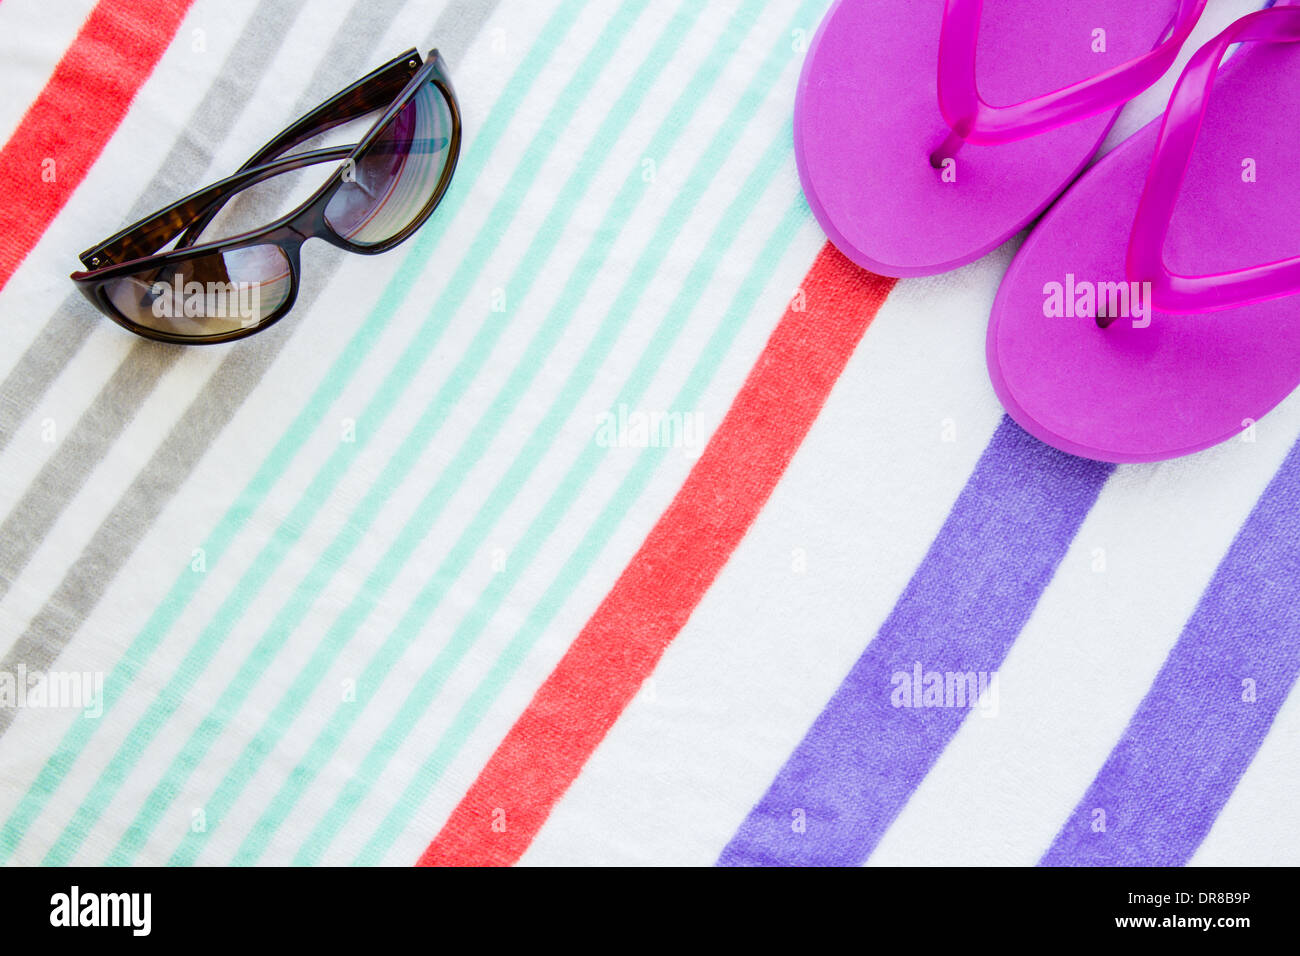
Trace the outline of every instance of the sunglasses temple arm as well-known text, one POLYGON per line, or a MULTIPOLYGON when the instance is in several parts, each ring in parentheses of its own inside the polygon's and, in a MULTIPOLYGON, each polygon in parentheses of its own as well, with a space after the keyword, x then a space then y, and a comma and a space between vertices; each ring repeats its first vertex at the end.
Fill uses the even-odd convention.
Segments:
POLYGON ((186 197, 148 218, 130 226, 95 248, 82 253, 80 259, 89 270, 154 255, 198 217, 209 218, 238 192, 274 176, 310 165, 346 159, 354 149, 354 144, 299 154, 244 170, 186 197))
MULTIPOLYGON (((388 107, 404 88, 422 63, 415 49, 411 49, 325 101, 272 139, 240 167, 240 172, 262 165, 320 134, 366 114, 388 107)), ((182 247, 192 245, 219 211, 219 204, 193 222, 185 231, 178 244, 182 247)))
MULTIPOLYGON (((229 185, 244 172, 267 165, 268 161, 321 133, 391 104, 421 64, 417 50, 410 49, 325 101, 275 137, 246 162, 234 176, 183 199, 147 219, 133 224, 82 254, 79 259, 89 268, 94 269, 152 254, 184 229, 178 248, 192 245, 230 197, 252 183, 248 181, 237 187, 229 185), (202 194, 210 197, 206 203, 196 205, 194 199, 202 194), (184 218, 177 212, 182 206, 191 211, 184 218)), ((435 49, 428 57, 439 61, 437 73, 442 77, 446 71, 435 49)), ((276 172, 298 167, 281 166, 276 172)), ((315 159, 301 165, 324 160, 315 159)))

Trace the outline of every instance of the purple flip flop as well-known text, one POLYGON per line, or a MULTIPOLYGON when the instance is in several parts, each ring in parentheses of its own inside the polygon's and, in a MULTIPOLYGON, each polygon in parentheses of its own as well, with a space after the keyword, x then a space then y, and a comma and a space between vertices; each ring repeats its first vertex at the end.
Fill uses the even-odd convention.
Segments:
POLYGON ((987 359, 994 388, 1008 412, 1025 429, 1054 447, 1089 458, 1115 462, 1155 461, 1181 456, 1230 439, 1255 423, 1300 384, 1300 260, 1278 257, 1300 249, 1300 44, 1300 6, 1276 6, 1238 20, 1194 55, 1176 85, 1164 117, 1139 131, 1080 178, 1037 226, 1010 266, 995 301, 987 337, 987 359), (1218 68, 1230 44, 1251 43, 1218 68))
POLYGON ((1038 0, 906 0, 838 0, 822 22, 805 61, 796 99, 794 135, 799 174, 809 203, 830 240, 851 260, 880 274, 898 277, 936 274, 973 261, 1000 245, 1043 211, 1077 175, 1099 147, 1120 106, 1156 81, 1171 66, 1207 0, 1048 2, 1038 0))

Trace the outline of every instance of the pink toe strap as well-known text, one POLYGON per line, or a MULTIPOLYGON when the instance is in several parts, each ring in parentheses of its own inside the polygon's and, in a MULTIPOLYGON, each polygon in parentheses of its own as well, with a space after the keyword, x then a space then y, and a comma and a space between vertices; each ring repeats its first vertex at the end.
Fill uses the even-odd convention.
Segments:
POLYGON ((1300 257, 1278 260, 1254 267, 1211 275, 1185 276, 1170 272, 1164 262, 1163 251, 1174 210, 1208 106, 1208 99, 1223 56, 1230 45, 1241 42, 1300 42, 1300 7, 1280 6, 1247 15, 1235 22, 1194 54, 1176 85, 1165 113, 1154 156, 1134 221, 1127 254, 1127 271, 1130 281, 1151 281, 1153 309, 1161 312, 1184 314, 1214 312, 1290 295, 1300 291, 1300 257))
POLYGON ((976 84, 975 59, 983 0, 946 0, 941 30, 938 80, 939 102, 942 115, 955 134, 971 144, 1004 143, 1022 139, 1101 113, 1128 101, 1154 83, 1169 69, 1203 11, 1207 0, 1179 0, 1178 10, 1165 39, 1149 52, 1091 78, 1014 105, 995 107, 983 101, 976 84))

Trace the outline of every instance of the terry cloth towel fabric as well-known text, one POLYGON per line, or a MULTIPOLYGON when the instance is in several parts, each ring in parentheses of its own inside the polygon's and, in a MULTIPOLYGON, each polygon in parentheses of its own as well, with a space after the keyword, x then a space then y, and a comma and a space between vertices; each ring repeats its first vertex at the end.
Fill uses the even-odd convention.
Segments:
MULTIPOLYGON (((1300 863, 1295 750, 1299 739, 1300 401, 1291 399, 1229 444, 1179 462, 1111 468, 1052 452, 1002 417, 983 368, 984 323, 1011 246, 949 276, 894 282, 858 270, 824 242, 799 191, 790 137, 798 68, 828 0, 336 0, 5 0, 0 6, 2 180, 0 190, 0 702, 0 861, 17 863, 720 864, 1300 863), (465 118, 462 161, 444 205, 408 244, 373 258, 308 244, 298 306, 274 328, 230 347, 182 348, 137 340, 94 312, 66 281, 80 249, 234 168, 294 117, 412 44, 448 58, 465 118)), ((1111 144, 1159 113, 1170 78, 1123 113, 1111 144)), ((1244 0, 1215 0, 1188 51, 1250 7, 1244 0)), ((297 194, 272 187, 244 204, 265 222, 297 194)))

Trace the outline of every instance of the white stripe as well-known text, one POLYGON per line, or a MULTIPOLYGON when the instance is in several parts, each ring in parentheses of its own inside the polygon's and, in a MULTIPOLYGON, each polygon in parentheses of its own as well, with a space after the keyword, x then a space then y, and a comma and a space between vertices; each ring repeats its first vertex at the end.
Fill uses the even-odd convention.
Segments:
POLYGON ((1189 864, 1193 866, 1295 866, 1300 864, 1300 814, 1296 814, 1297 792, 1295 757, 1300 750, 1300 683, 1292 689, 1260 749, 1189 864))
MULTIPOLYGON (((119 230, 127 221, 128 210, 164 160, 175 133, 189 124, 190 113, 211 85, 256 4, 251 0, 200 0, 193 5, 178 29, 177 37, 190 37, 198 24, 206 26, 206 53, 194 54, 188 41, 171 43, 136 96, 119 127, 81 183, 0 294, 0 314, 22 318, 8 325, 6 347, 0 351, 0 376, 7 374, 42 328, 50 313, 74 288, 65 276, 82 267, 75 255, 92 243, 119 230)), ((107 371, 91 382, 79 382, 75 391, 88 401, 107 377, 107 371)), ((95 334, 120 331, 103 319, 95 334)), ((86 306, 86 320, 95 321, 98 314, 86 306)))
MULTIPOLYGON (((309 321, 314 334, 296 348, 292 342, 146 537, 136 555, 150 557, 117 578, 109 597, 102 602, 63 657, 70 667, 91 646, 99 669, 108 670, 189 562, 188 556, 242 489, 351 333, 368 308, 348 308, 344 297, 322 297, 332 305, 284 321, 309 321)), ((63 518, 46 543, 57 542, 62 559, 43 564, 39 552, 23 581, 38 581, 46 595, 60 579, 70 555, 75 554, 125 487, 225 352, 220 349, 188 349, 140 413, 151 426, 141 431, 138 442, 120 441, 72 505, 86 515, 85 528, 74 528, 63 518), (170 419, 157 421, 158 409, 170 406, 170 419), (193 363, 202 363, 207 369, 196 374, 193 363)), ((73 785, 60 790, 55 799, 70 804, 53 815, 66 819, 187 648, 164 645, 142 681, 122 702, 121 717, 103 731, 104 746, 91 747, 73 785)), ((225 595, 218 578, 230 586, 274 525, 253 522, 241 563, 239 540, 171 634, 188 645, 225 595)), ((346 257, 338 274, 340 284, 374 295, 400 263, 402 256, 346 257)), ((295 65, 290 72, 304 88, 328 45, 328 37, 308 32, 296 38, 285 54, 295 65)), ((27 735, 38 724, 34 737, 43 741, 29 752, 46 755, 68 727, 65 721, 32 721, 23 713, 11 732, 27 735), (46 732, 57 734, 46 745, 46 732)), ((338 445, 338 420, 330 416, 324 424, 315 464, 338 445)), ((306 481, 288 484, 269 504, 273 514, 285 514, 306 481)), ((240 149, 241 159, 283 123, 269 119, 259 138, 240 149)), ((29 615, 41 602, 32 599, 24 609, 29 615)), ((127 343, 135 341, 114 328, 110 330, 127 343)), ((317 281, 307 264, 305 283, 317 281)), ((27 769, 33 773, 41 764, 35 761, 27 769)), ((13 591, 35 590, 35 585, 13 591)))
POLYGON ((877 630, 937 532, 1001 416, 982 370, 968 360, 982 348, 983 324, 970 318, 987 313, 1001 269, 988 261, 944 277, 899 284, 867 331, 813 427, 761 514, 655 671, 648 689, 619 720, 554 811, 524 858, 525 863, 608 864, 642 862, 711 865, 877 630), (956 442, 942 441, 945 419, 956 424, 956 442), (796 571, 795 549, 805 553, 806 572, 796 571))
POLYGON ((1295 396, 1260 423, 1257 444, 1232 443, 1174 463, 1122 467, 1103 490, 1031 618, 999 671, 999 713, 995 719, 967 719, 876 850, 873 864, 1036 864, 1086 791, 1151 684, 1234 537, 1300 432, 1300 396, 1295 396))
MULTIPOLYGON (((587 297, 568 306, 575 312, 570 331, 557 345, 541 373, 463 487, 453 497, 405 572, 390 591, 393 614, 373 617, 362 630, 364 651, 357 653, 352 673, 359 671, 461 534, 552 404, 671 199, 671 185, 657 202, 653 189, 626 224, 587 297)), ((591 439, 594 413, 579 412, 491 535, 491 541, 454 584, 424 631, 431 639, 417 642, 383 687, 383 699, 366 709, 337 758, 311 789, 302 811, 290 820, 275 843, 275 852, 288 860, 328 807, 345 778, 334 768, 361 760, 405 699, 410 688, 476 598, 492 580, 492 547, 500 547, 508 553, 569 465, 591 439)), ((561 303, 557 299, 611 198, 631 176, 639 176, 647 136, 658 124, 725 23, 725 16, 705 14, 618 144, 588 144, 609 154, 532 294, 511 309, 511 329, 485 372, 483 397, 468 407, 462 434, 448 431, 440 458, 444 463, 471 433, 491 396, 502 386, 530 341, 535 324, 561 303)), ((480 639, 479 645, 420 723, 426 729, 409 737, 411 743, 372 793, 373 811, 358 811, 356 826, 334 851, 341 856, 353 855, 470 692, 541 592, 559 562, 545 559, 557 542, 571 545, 595 516, 596 508, 586 509, 562 527, 480 639)), ((616 55, 593 95, 597 100, 575 120, 576 129, 560 135, 576 144, 555 157, 542 180, 562 184, 585 151, 576 146, 594 133, 641 62, 639 57, 675 10, 651 8, 625 41, 626 55, 616 55)), ((689 267, 689 252, 651 286, 629 324, 629 334, 654 322, 689 267)), ((684 134, 671 156, 658 158, 661 168, 683 176, 709 139, 684 134)), ((641 351, 618 346, 603 367, 599 389, 616 390, 641 351)), ((544 201, 528 205, 511 224, 510 234, 531 239, 550 209, 553 189, 544 201)), ((705 236, 719 210, 703 203, 689 237, 705 236)), ((604 16, 584 17, 576 29, 589 39, 603 24, 604 16)), ((495 264, 501 252, 487 270, 505 282, 514 263, 495 264)), ((335 707, 328 697, 316 728, 335 707)), ((612 479, 619 464, 613 461, 608 472, 612 479)), ((425 476, 420 493, 432 482, 425 476)))
MULTIPOLYGON (((808 438, 765 509, 648 683, 652 689, 621 717, 524 856, 524 863, 712 863, 878 629, 932 540, 1000 417, 982 362, 985 318, 1014 243, 996 255, 947 277, 900 283, 864 338, 808 438), (955 446, 938 442, 942 420, 952 419, 958 431, 955 446), (808 571, 800 577, 790 571, 793 549, 805 551, 808 571)), ((887 857, 892 831, 876 855, 892 862, 921 862, 921 847, 887 857)), ((1222 26, 1216 19, 1199 28, 1206 37, 1222 26)))
POLYGON ((52 75, 55 67, 73 42, 97 0, 5 0, 0 5, 0 60, 5 66, 5 96, 0 99, 0 143, 7 142, 52 75))
MULTIPOLYGON (((92 473, 86 483, 51 530, 0 607, 0 619, 15 624, 15 630, 39 610, 90 537, 227 354, 228 348, 187 349, 143 404, 136 419, 92 473)), ((5 453, 14 466, 6 475, 0 507, 13 507, 74 426, 139 340, 87 308, 87 320, 97 323, 93 335, 55 381, 5 453), (42 441, 48 428, 54 432, 54 442, 42 441)), ((248 130, 246 136, 228 139, 222 150, 239 158, 213 161, 210 171, 215 177, 232 169, 279 128, 267 115, 292 119, 292 102, 304 94, 306 85, 336 26, 336 19, 309 15, 310 10, 300 15, 304 29, 296 30, 252 100, 274 96, 289 103, 277 102, 274 115, 256 108, 261 120, 261 130, 248 130)), ((130 140, 130 132, 119 132, 90 176, 116 170, 125 174, 131 160, 117 150, 124 140, 130 152, 138 153, 140 141, 169 142, 154 129, 142 140, 130 140)), ((217 47, 217 40, 233 39, 243 30, 243 21, 231 22, 228 33, 208 28, 206 52, 194 59, 219 65, 228 51, 217 47)), ((78 189, 74 202, 99 187, 111 194, 117 189, 108 181, 92 187, 78 189)), ((308 260, 304 265, 305 287, 315 280, 308 260)), ((187 122, 185 116, 175 116, 172 135, 187 122)), ((202 93, 196 90, 189 102, 201 99, 202 93)), ((159 205, 177 197, 159 197, 159 205)), ((396 268, 391 260, 379 268, 396 268)), ((297 313, 286 322, 300 320, 297 313)))
MULTIPOLYGON (((80 266, 74 255, 124 225, 128 206, 155 174, 175 133, 190 121, 189 113, 178 114, 178 104, 197 104, 217 74, 255 5, 251 0, 233 0, 223 5, 222 29, 208 29, 206 54, 194 56, 188 44, 172 43, 139 93, 118 130, 73 195, 0 294, 0 313, 22 320, 11 323, 6 348, 0 352, 0 376, 8 374, 57 307, 76 290, 65 277, 80 266)), ((0 457, 0 513, 9 513, 137 340, 78 300, 74 313, 54 319, 63 323, 92 322, 95 330, 17 430, 0 457)), ((213 0, 204 0, 193 7, 177 34, 187 36, 195 23, 206 21, 204 7, 213 0)), ((11 609, 0 609, 0 625, 24 619, 30 614, 30 602, 11 609)), ((44 599, 39 586, 29 599, 44 599)), ((205 362, 210 367, 220 356, 210 355, 205 362)), ((177 197, 159 197, 161 205, 177 197)))
MULTIPOLYGON (((234 562, 241 573, 300 496, 338 440, 337 420, 356 416, 358 428, 369 427, 361 413, 396 358, 413 345, 413 338, 487 217, 505 181, 540 128, 547 108, 595 37, 579 46, 567 44, 520 109, 511 132, 472 187, 473 191, 395 317, 393 327, 376 347, 363 373, 322 424, 322 455, 294 462, 278 508, 272 509, 261 526, 245 533, 249 549, 234 562)), ((379 476, 422 412, 433 400, 474 336, 486 321, 505 321, 520 330, 506 339, 525 339, 541 315, 515 307, 507 317, 489 312, 493 275, 508 275, 523 248, 514 242, 502 246, 478 287, 456 314, 447 316, 444 337, 298 545, 243 616, 225 643, 241 661, 379 476)), ((466 438, 490 391, 475 389, 458 407, 404 483, 393 494, 347 565, 333 580, 245 704, 246 721, 223 737, 189 788, 196 796, 210 794, 307 660, 341 609, 349 604, 378 559, 402 531, 413 508, 457 446, 466 438)), ((214 832, 203 858, 229 859, 292 764, 288 755, 305 749, 339 701, 339 679, 329 677, 291 736, 297 749, 284 748, 284 760, 266 765, 273 782, 251 786, 259 801, 249 808, 237 804, 231 823, 214 832)), ((424 557, 408 564, 415 579, 399 581, 382 603, 377 639, 362 630, 334 670, 354 678, 432 569, 424 557)), ((491 30, 484 30, 456 74, 458 88, 482 89, 488 73, 510 75, 515 61, 503 62, 484 48, 493 42, 491 30)), ((533 7, 527 20, 512 16, 507 49, 515 58, 527 47, 554 10, 533 7)), ((493 99, 462 96, 468 135, 481 128, 493 99)), ((200 681, 214 701, 237 668, 214 668, 200 681)), ((161 832, 152 851, 165 859, 177 845, 176 831, 161 832)), ((355 326, 369 309, 344 307, 331 291, 321 301, 352 315, 348 322, 355 326)), ((194 726, 188 721, 168 729, 178 748, 194 726)), ((522 215, 510 229, 526 235, 528 218, 545 213, 544 206, 522 215)), ((568 172, 549 164, 540 181, 554 181, 568 172)), ((152 780, 166 768, 161 759, 142 772, 152 780)), ((465 508, 452 505, 449 520, 466 520, 465 508)), ((576 149, 557 161, 572 166, 579 156, 576 149)), ((503 375, 507 367, 493 359, 488 366, 503 375)), ((446 549, 450 539, 438 534, 434 545, 446 549)), ((338 282, 339 292, 345 303, 347 283, 338 282)), ((323 307, 303 319, 314 322, 323 307)))

